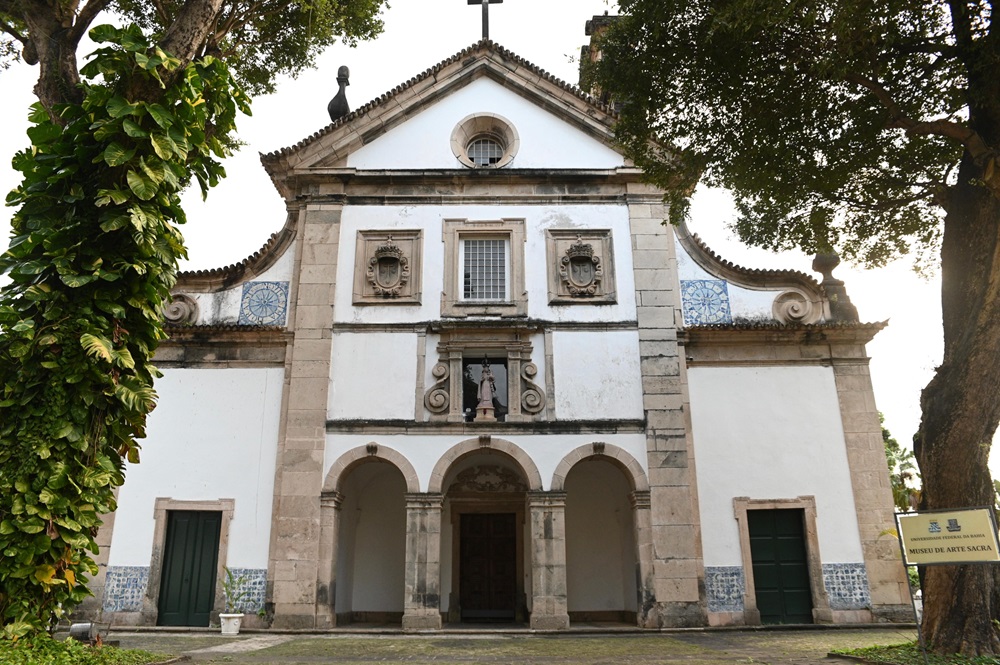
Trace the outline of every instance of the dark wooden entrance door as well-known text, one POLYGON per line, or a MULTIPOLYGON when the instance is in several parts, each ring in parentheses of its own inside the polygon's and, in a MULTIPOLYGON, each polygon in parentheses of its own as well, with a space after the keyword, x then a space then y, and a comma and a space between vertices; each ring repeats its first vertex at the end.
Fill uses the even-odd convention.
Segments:
POLYGON ((213 609, 222 512, 184 511, 169 511, 168 514, 159 600, 158 625, 171 626, 209 626, 210 614, 213 609))
POLYGON ((763 624, 812 623, 812 601, 808 565, 806 555, 803 511, 799 509, 777 509, 773 510, 751 510, 747 512, 756 600, 763 624))
POLYGON ((516 578, 516 522, 514 513, 465 513, 461 515, 460 532, 460 576, 459 585, 461 614, 462 620, 483 621, 513 621, 515 616, 516 578))

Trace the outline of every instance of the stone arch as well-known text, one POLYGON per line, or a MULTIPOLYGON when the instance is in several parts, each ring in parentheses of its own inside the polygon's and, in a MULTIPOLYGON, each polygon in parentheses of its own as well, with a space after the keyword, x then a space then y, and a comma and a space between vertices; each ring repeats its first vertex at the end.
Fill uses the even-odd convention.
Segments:
POLYGON ((514 460, 520 467, 525 476, 530 490, 539 491, 543 490, 541 477, 539 471, 531 458, 523 449, 511 442, 486 436, 475 439, 471 439, 458 443, 443 454, 436 464, 431 474, 427 491, 431 493, 441 493, 445 476, 452 464, 462 457, 472 453, 479 452, 498 451, 504 453, 514 460))
POLYGON ((627 451, 617 446, 600 442, 581 446, 573 450, 563 457, 554 471, 550 487, 550 491, 564 491, 566 476, 575 464, 587 458, 596 457, 609 461, 619 467, 629 481, 632 491, 649 491, 649 486, 647 477, 638 461, 627 451))
POLYGON ((389 463, 395 466, 402 474, 406 482, 407 492, 412 493, 420 492, 419 477, 411 464, 402 454, 395 450, 372 442, 364 446, 360 446, 347 451, 338 457, 327 474, 323 487, 323 492, 340 491, 342 482, 349 470, 362 463, 370 461, 375 461, 389 463))

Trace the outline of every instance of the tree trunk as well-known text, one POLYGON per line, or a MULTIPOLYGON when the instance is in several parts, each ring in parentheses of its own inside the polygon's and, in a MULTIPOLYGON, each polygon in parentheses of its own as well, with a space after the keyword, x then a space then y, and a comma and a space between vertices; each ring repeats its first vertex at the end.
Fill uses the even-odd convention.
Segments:
MULTIPOLYGON (((928 511, 994 505, 994 488, 987 462, 1000 415, 1000 201, 978 182, 982 169, 966 154, 960 166, 958 181, 950 193, 942 249, 942 295, 945 356, 933 379, 921 393, 922 419, 914 447, 924 481, 921 508, 928 511)), ((970 656, 1000 654, 1000 636, 992 620, 1000 618, 1000 578, 994 565, 928 566, 924 578, 924 632, 932 648, 939 653, 962 653, 970 656)))
POLYGON ((78 103, 83 99, 78 86, 80 81, 76 56, 77 40, 74 35, 73 27, 74 15, 66 11, 63 2, 47 3, 22 3, 23 18, 27 26, 30 43, 39 66, 39 78, 34 89, 36 95, 55 122, 59 122, 58 116, 53 110, 57 104, 78 103))

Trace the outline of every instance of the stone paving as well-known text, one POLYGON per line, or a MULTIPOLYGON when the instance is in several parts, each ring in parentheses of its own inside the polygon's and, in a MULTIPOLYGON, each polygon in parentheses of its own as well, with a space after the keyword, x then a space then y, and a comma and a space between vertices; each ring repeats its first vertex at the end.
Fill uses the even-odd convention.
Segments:
POLYGON ((917 639, 913 627, 737 630, 698 630, 651 632, 588 630, 572 633, 532 633, 523 629, 503 630, 460 629, 416 635, 377 629, 318 633, 245 633, 233 638, 203 631, 176 632, 156 631, 113 631, 107 639, 118 640, 123 648, 140 648, 183 658, 197 664, 218 663, 256 665, 310 665, 318 663, 446 663, 452 665, 468 663, 575 663, 612 664, 631 663, 701 665, 753 664, 796 665, 848 663, 843 659, 827 657, 830 649, 901 643, 917 639))

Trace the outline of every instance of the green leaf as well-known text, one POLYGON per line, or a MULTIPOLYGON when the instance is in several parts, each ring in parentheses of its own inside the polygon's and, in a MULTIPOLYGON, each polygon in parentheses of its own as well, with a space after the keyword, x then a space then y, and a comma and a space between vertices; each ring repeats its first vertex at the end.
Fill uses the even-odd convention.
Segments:
POLYGON ((130 118, 126 118, 122 124, 122 128, 129 137, 134 138, 146 138, 149 134, 138 124, 130 118))
POLYGON ((166 129, 170 128, 175 123, 175 118, 163 105, 156 103, 152 103, 147 106, 148 113, 161 128, 166 129))
POLYGON ((116 96, 107 101, 106 108, 108 113, 111 118, 121 118, 135 113, 138 107, 137 104, 129 102, 121 96, 116 96))
POLYGON ((157 156, 164 160, 170 159, 174 157, 176 147, 166 134, 162 133, 153 133, 150 137, 150 142, 157 156))
MULTIPOLYGON (((105 150, 103 154, 104 161, 110 166, 119 166, 125 164, 133 158, 136 152, 135 148, 130 149, 126 149, 116 142, 112 142, 105 150)), ((109 190, 100 190, 104 192, 109 190)))
POLYGON ((103 337, 101 337, 88 333, 84 333, 80 338, 81 345, 88 354, 110 362, 112 357, 112 353, 113 347, 110 341, 103 337))
POLYGON ((77 288, 95 281, 98 277, 95 275, 67 274, 60 274, 59 276, 61 281, 68 286, 72 288, 77 288))
POLYGON ((141 200, 150 200, 156 195, 157 189, 156 184, 145 174, 130 170, 127 174, 126 178, 129 186, 133 193, 141 200))

